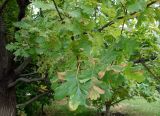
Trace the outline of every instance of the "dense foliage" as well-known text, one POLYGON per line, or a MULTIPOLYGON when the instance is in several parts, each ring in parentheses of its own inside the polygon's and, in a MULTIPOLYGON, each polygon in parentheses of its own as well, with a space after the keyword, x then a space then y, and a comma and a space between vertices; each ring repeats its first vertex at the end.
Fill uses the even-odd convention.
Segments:
POLYGON ((69 0, 65 1, 61 0, 33 0, 28 9, 28 14, 22 21, 14 23, 14 26, 19 28, 20 30, 15 33, 15 37, 16 41, 7 45, 7 49, 13 52, 15 56, 15 60, 19 61, 24 57, 28 57, 32 58, 32 63, 29 70, 38 73, 44 77, 46 70, 51 81, 51 87, 54 92, 54 96, 55 100, 67 99, 70 110, 76 110, 80 106, 84 106, 89 107, 94 106, 101 108, 104 104, 108 107, 118 103, 122 100, 131 98, 134 96, 142 96, 150 101, 158 99, 156 88, 160 81, 160 64, 160 21, 159 23, 160 15, 159 2, 150 0, 69 0))

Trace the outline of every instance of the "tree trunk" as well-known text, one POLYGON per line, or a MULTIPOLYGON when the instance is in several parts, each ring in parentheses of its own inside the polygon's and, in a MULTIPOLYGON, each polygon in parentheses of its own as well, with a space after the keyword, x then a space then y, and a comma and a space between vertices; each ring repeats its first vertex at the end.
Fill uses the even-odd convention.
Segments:
POLYGON ((110 116, 110 106, 106 105, 106 112, 105 116, 110 116))
MULTIPOLYGON (((14 69, 15 69, 15 65, 14 63, 13 56, 9 54, 9 53, 6 49, 6 32, 5 25, 2 18, 2 10, 4 9, 1 9, 0 15, 0 116, 15 116, 16 114, 16 96, 15 87, 8 88, 9 83, 15 81, 15 77, 16 77, 14 69)), ((17 0, 17 3, 19 7, 19 22, 25 15, 25 10, 29 3, 30 3, 29 0, 17 0)), ((3 7, 4 8, 6 4, 2 4, 1 8, 3 7)))
POLYGON ((6 89, 6 90, 2 87, 0 87, 0 91, 1 89, 0 94, 0 116, 15 116, 16 114, 16 98, 15 89, 14 88, 10 89, 6 89))
POLYGON ((15 116, 16 114, 16 97, 15 90, 14 86, 13 88, 8 88, 8 84, 13 81, 15 76, 14 77, 14 72, 12 68, 11 63, 12 59, 10 58, 8 57, 10 57, 5 47, 6 47, 6 32, 4 24, 1 15, 0 18, 0 116, 15 116))
POLYGON ((111 101, 107 101, 105 104, 106 109, 105 116, 110 116, 110 111, 111 105, 111 101))

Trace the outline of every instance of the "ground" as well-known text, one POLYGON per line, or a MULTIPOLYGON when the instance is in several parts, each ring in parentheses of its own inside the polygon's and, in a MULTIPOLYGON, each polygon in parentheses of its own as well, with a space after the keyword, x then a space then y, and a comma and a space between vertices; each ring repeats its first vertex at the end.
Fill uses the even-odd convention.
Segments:
MULTIPOLYGON (((142 98, 136 98, 132 100, 126 100, 122 102, 116 106, 112 107, 111 110, 113 112, 119 112, 123 114, 126 114, 126 116, 160 116, 160 100, 155 102, 149 103, 145 100, 142 98)), ((69 111, 68 107, 65 105, 65 101, 60 101, 62 102, 54 102, 51 106, 47 107, 46 108, 47 116, 97 116, 97 114, 95 110, 80 109, 78 112, 73 112, 69 111)))
POLYGON ((116 112, 120 112, 126 114, 128 114, 130 116, 160 116, 160 101, 149 103, 145 100, 141 98, 135 98, 137 99, 130 100, 126 100, 120 103, 119 105, 112 108, 112 111, 116 112))

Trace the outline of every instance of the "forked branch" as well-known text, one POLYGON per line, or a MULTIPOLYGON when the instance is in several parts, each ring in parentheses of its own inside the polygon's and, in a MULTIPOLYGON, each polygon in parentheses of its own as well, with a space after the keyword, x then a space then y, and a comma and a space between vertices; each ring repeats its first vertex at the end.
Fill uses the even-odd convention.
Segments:
POLYGON ((22 72, 31 61, 31 58, 25 58, 23 63, 14 70, 15 74, 18 75, 22 72))
POLYGON ((123 98, 121 99, 116 101, 112 103, 111 102, 111 106, 113 106, 117 104, 126 99, 127 98, 123 98))
POLYGON ((9 83, 8 88, 10 88, 14 86, 19 82, 31 83, 31 82, 44 81, 46 79, 44 78, 36 78, 32 79, 22 78, 18 78, 17 80, 11 83, 9 83))
POLYGON ((63 19, 60 12, 56 3, 55 0, 52 0, 56 9, 57 12, 59 16, 61 21, 63 21, 63 19))

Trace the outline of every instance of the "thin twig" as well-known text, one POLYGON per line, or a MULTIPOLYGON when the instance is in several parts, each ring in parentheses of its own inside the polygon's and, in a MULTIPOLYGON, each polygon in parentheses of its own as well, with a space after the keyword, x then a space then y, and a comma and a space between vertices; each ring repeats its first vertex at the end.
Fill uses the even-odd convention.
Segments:
POLYGON ((121 31, 121 35, 122 35, 124 28, 125 23, 125 19, 124 18, 121 31))
POLYGON ((25 58, 23 63, 14 70, 15 74, 18 75, 22 72, 31 61, 31 58, 25 58))
POLYGON ((156 56, 152 56, 149 58, 141 58, 133 61, 134 64, 141 63, 150 62, 148 61, 153 61, 158 57, 156 56))
POLYGON ((23 74, 19 75, 20 77, 24 77, 34 75, 39 74, 36 72, 31 72, 33 73, 23 74))
POLYGON ((39 13, 40 17, 44 17, 43 12, 41 7, 39 10, 39 13))
POLYGON ((46 93, 43 93, 34 97, 33 98, 26 102, 21 104, 17 104, 16 107, 17 108, 21 107, 25 107, 25 106, 30 104, 41 97, 47 94, 48 94, 48 92, 44 92, 46 93))
POLYGON ((61 21, 63 21, 63 19, 61 15, 57 5, 55 1, 56 0, 52 0, 56 9, 57 12, 59 16, 61 21))
MULTIPOLYGON (((158 0, 154 0, 156 1, 152 1, 151 3, 147 4, 147 7, 149 7, 153 4, 157 2, 158 2, 158 0)), ((159 1, 159 2, 160 2, 160 1, 159 1)))
POLYGON ((160 80, 160 78, 154 74, 155 73, 151 71, 153 70, 149 70, 151 69, 143 62, 141 64, 145 67, 148 72, 157 80, 157 79, 160 80))
MULTIPOLYGON (((101 32, 101 31, 115 23, 113 19, 112 21, 109 22, 104 25, 97 30, 100 32, 101 32)), ((121 19, 122 19, 122 18, 121 17, 121 19)))
POLYGON ((46 79, 44 78, 36 78, 32 79, 22 78, 18 78, 16 81, 9 83, 8 88, 10 88, 14 86, 19 82, 31 83, 32 82, 42 81, 46 79))
POLYGON ((122 5, 124 12, 124 16, 125 14, 124 18, 121 31, 121 35, 122 35, 124 28, 125 23, 126 19, 125 21, 125 17, 127 14, 127 10, 123 4, 123 3, 120 4, 122 5))
POLYGON ((94 9, 94 12, 95 22, 96 24, 97 16, 97 9, 98 11, 97 5, 94 9))
POLYGON ((112 106, 119 103, 120 102, 126 99, 127 98, 123 98, 123 99, 118 100, 112 103, 111 102, 111 106, 112 106))
POLYGON ((79 58, 77 56, 77 67, 76 78, 77 80, 78 76, 79 72, 81 63, 80 62, 79 58))
MULTIPOLYGON (((119 20, 124 18, 126 16, 119 16, 121 17, 116 17, 118 18, 111 20, 113 21, 109 21, 109 22, 105 24, 97 30, 100 32, 104 30, 104 29, 110 26, 115 23, 116 20, 119 20)), ((155 0, 157 1, 152 1, 151 3, 147 4, 147 8, 155 3, 159 1, 160 0, 155 0)), ((128 15, 132 16, 138 13, 139 12, 134 12, 128 15)))

